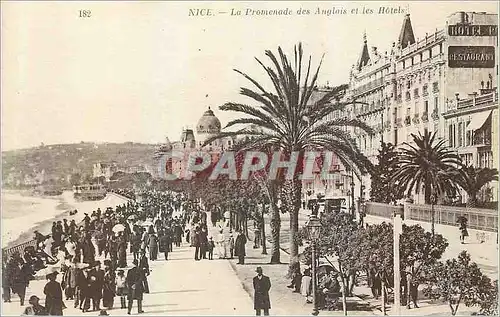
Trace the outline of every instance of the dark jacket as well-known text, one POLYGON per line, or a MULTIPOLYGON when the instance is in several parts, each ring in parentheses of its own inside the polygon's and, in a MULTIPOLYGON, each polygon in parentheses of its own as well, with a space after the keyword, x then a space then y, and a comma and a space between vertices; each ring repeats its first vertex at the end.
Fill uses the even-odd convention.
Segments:
POLYGON ((144 281, 145 277, 142 269, 138 267, 133 267, 128 271, 126 279, 126 283, 128 290, 128 299, 131 300, 137 299, 138 300, 142 300, 144 291, 144 281))
POLYGON ((247 240, 244 234, 239 234, 236 239, 235 241, 234 250, 234 255, 239 256, 244 256, 246 255, 245 250, 245 245, 247 241, 247 240))
POLYGON ((62 291, 61 287, 59 283, 55 281, 49 281, 44 288, 44 294, 46 295, 45 306, 47 310, 49 315, 55 315, 59 316, 63 315, 63 309, 64 305, 62 297, 62 291))
POLYGON ((260 280, 256 275, 253 279, 254 295, 254 309, 267 309, 271 308, 269 295, 269 291, 271 287, 270 279, 266 276, 264 274, 260 280))

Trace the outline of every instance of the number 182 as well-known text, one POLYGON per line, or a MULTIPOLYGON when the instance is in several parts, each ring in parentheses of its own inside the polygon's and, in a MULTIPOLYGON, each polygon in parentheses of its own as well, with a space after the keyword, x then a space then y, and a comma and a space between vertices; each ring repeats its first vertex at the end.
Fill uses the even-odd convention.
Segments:
POLYGON ((91 10, 79 10, 79 17, 82 18, 87 18, 91 17, 91 10))

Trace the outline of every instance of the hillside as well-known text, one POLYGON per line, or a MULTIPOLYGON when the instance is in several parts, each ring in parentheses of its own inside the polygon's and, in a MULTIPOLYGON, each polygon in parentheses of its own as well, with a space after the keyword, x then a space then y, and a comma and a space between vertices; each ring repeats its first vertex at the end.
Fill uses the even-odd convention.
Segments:
POLYGON ((145 144, 126 142, 128 143, 105 143, 101 144, 89 143, 50 145, 26 149, 9 151, 2 152, 2 180, 6 180, 13 177, 23 177, 38 172, 45 171, 46 178, 55 180, 59 183, 67 180, 69 175, 76 173, 91 176, 93 164, 100 162, 108 162, 115 161, 120 168, 146 166, 150 168, 153 166, 153 157, 155 145, 151 144, 145 144))

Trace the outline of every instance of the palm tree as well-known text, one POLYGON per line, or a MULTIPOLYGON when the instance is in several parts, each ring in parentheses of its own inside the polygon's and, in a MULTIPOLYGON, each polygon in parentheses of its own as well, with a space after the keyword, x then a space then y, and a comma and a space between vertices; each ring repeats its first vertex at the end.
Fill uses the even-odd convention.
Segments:
POLYGON ((477 195, 481 188, 488 183, 492 181, 498 181, 498 173, 497 169, 483 168, 475 168, 472 166, 468 166, 462 168, 457 174, 455 180, 460 187, 466 191, 467 195, 467 207, 477 207, 478 205, 477 195))
POLYGON ((451 176, 462 164, 458 155, 446 147, 445 140, 440 140, 436 139, 436 132, 432 133, 425 131, 423 135, 419 132, 419 135, 411 134, 414 144, 404 143, 404 147, 399 150, 399 162, 391 177, 394 190, 399 194, 403 194, 420 193, 420 189, 424 187, 425 204, 429 204, 434 203, 432 198, 450 192, 456 187, 451 176))
MULTIPOLYGON (((357 127, 369 133, 373 131, 359 119, 329 118, 334 111, 343 109, 350 102, 340 102, 340 98, 344 96, 347 85, 336 87, 313 102, 311 98, 315 89, 321 63, 321 61, 313 75, 311 69, 311 56, 306 66, 302 64, 303 56, 302 44, 294 47, 294 59, 289 59, 278 46, 278 56, 268 50, 264 53, 271 60, 271 67, 256 59, 271 80, 273 90, 269 90, 245 73, 235 69, 254 86, 254 90, 241 87, 240 94, 251 99, 252 105, 229 102, 220 107, 221 110, 236 112, 243 116, 229 122, 226 128, 236 125, 247 126, 237 131, 223 132, 207 140, 205 145, 216 139, 229 136, 246 137, 246 141, 241 144, 243 149, 278 148, 287 159, 291 153, 299 152, 299 161, 306 151, 333 151, 344 165, 353 169, 358 176, 366 172, 367 159, 362 155, 354 140, 344 127, 357 127), (258 127, 260 129, 252 129, 248 126, 258 127)), ((298 215, 301 204, 301 192, 302 184, 297 171, 292 179, 283 179, 284 207, 290 214, 290 267, 298 260, 298 215)))

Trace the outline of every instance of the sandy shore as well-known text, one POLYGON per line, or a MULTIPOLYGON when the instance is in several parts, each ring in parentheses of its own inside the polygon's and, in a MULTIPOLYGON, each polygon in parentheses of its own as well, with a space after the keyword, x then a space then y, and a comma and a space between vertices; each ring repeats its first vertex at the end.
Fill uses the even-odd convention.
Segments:
POLYGON ((27 196, 22 193, 7 191, 2 191, 2 206, 9 204, 11 208, 17 204, 23 207, 16 210, 14 215, 12 210, 4 211, 2 207, 2 248, 11 247, 28 241, 33 238, 33 231, 37 230, 45 234, 50 233, 52 222, 64 219, 72 220, 73 218, 78 223, 83 219, 84 213, 90 213, 98 208, 104 210, 108 207, 114 207, 121 204, 126 203, 126 199, 115 194, 108 194, 105 199, 98 201, 86 201, 82 202, 74 200, 72 191, 65 191, 62 195, 53 197, 39 197, 27 196), (76 215, 70 217, 69 212, 75 209, 79 210, 76 215))

